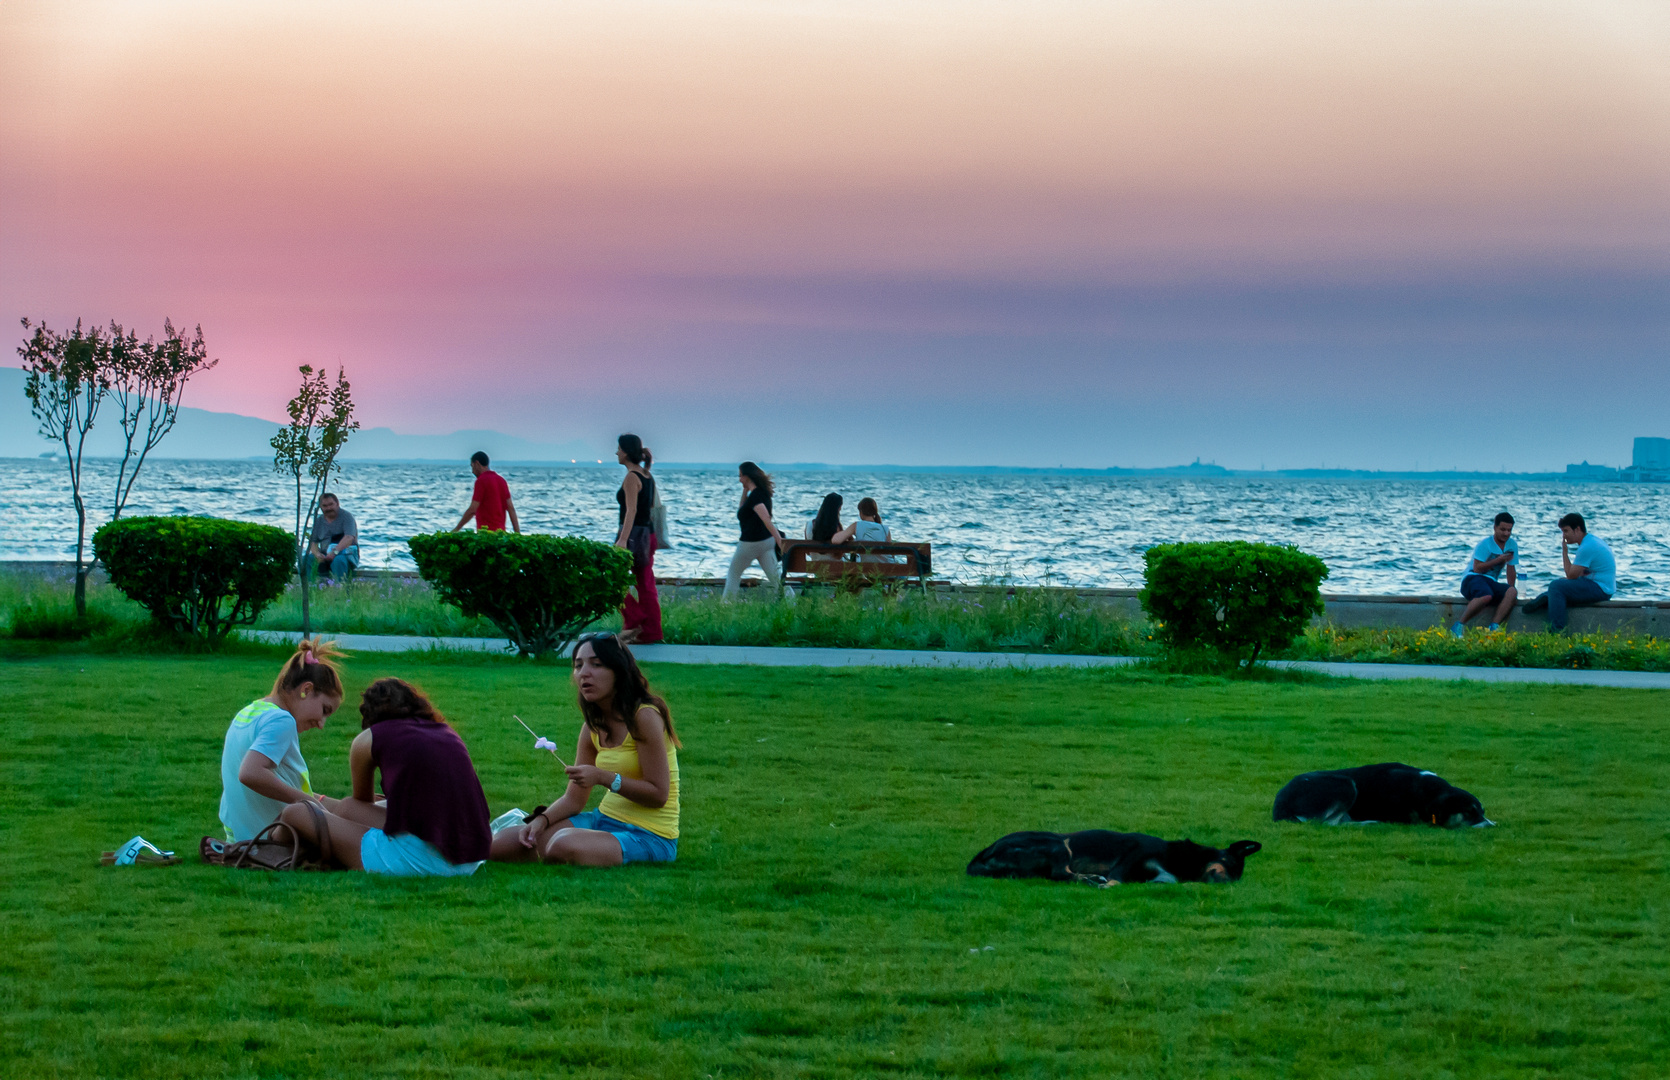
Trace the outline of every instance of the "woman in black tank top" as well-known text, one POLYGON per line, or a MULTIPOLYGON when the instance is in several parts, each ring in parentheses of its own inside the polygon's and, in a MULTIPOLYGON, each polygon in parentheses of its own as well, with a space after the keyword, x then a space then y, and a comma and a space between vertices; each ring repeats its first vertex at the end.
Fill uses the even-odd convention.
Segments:
POLYGON ((643 644, 663 641, 662 617, 655 583, 653 563, 656 540, 650 523, 655 493, 655 482, 649 471, 653 460, 652 453, 635 434, 623 434, 618 438, 617 459, 628 471, 615 497, 619 506, 619 527, 615 544, 630 551, 634 558, 635 596, 630 591, 622 603, 623 640, 643 644))

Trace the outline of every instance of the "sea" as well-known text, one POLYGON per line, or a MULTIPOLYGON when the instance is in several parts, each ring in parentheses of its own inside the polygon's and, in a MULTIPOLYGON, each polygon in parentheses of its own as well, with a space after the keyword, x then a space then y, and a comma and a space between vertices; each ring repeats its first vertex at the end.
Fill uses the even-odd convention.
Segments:
MULTIPOLYGON (((1475 542, 1489 534, 1493 516, 1504 509, 1516 516, 1523 577, 1538 587, 1561 571, 1558 516, 1575 509, 1618 556, 1620 598, 1670 598, 1670 485, 1499 480, 1316 479, 1122 476, 1076 472, 916 472, 851 468, 782 470, 775 476, 775 514, 784 534, 798 537, 828 491, 843 495, 847 521, 863 496, 875 498, 896 540, 932 542, 936 575, 967 583, 1000 582, 1088 587, 1141 587, 1145 549, 1170 541, 1245 540, 1294 545, 1323 559, 1330 570, 1325 593, 1454 594, 1475 542)), ((467 468, 449 463, 391 464, 349 462, 330 485, 360 524, 363 567, 413 570, 407 537, 453 527, 468 502, 472 478, 467 468)), ((293 527, 295 487, 266 461, 155 460, 146 464, 124 514, 200 514, 293 527)), ((659 465, 655 470, 668 518, 669 546, 656 556, 660 576, 723 577, 737 539, 740 486, 732 468, 659 465)), ((0 463, 0 560, 65 560, 73 557, 76 523, 63 460, 9 458, 0 463)), ((524 530, 614 539, 619 466, 503 466, 524 530)), ((115 462, 99 459, 86 465, 90 529, 108 518, 115 462)))

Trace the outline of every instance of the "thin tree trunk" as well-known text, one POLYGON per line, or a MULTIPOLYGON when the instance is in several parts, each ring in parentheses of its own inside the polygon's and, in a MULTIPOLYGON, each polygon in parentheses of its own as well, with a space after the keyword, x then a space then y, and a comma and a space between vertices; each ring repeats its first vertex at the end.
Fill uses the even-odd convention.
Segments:
POLYGON ((302 598, 302 634, 304 638, 310 636, 310 591, 306 575, 306 561, 310 554, 303 549, 298 560, 298 570, 301 582, 302 598))
POLYGON ((86 584, 89 568, 84 561, 86 514, 85 504, 78 487, 74 492, 74 499, 78 517, 78 533, 76 555, 76 577, 74 599, 77 618, 84 620, 87 612, 86 603, 86 584))

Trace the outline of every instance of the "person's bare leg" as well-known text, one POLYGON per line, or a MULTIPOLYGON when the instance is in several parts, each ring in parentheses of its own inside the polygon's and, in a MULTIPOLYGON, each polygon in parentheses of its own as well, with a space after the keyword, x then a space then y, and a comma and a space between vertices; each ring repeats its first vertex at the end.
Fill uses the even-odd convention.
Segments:
POLYGON ((493 837, 489 857, 489 861, 514 862, 538 861, 543 844, 548 841, 557 830, 571 827, 571 819, 566 818, 547 824, 536 832, 532 846, 523 845, 520 839, 521 827, 506 828, 493 837))
POLYGON ((1518 594, 1516 586, 1509 586, 1506 591, 1493 620, 1497 625, 1504 625, 1514 609, 1518 594))
MULTIPOLYGON (((360 849, 362 839, 369 827, 326 812, 325 819, 334 859, 351 870, 363 870, 360 849)), ((299 834, 305 843, 312 845, 316 851, 321 847, 319 837, 316 831, 314 815, 303 804, 290 804, 280 815, 279 821, 299 834)))
POLYGON ((609 867, 623 865, 623 856, 619 841, 613 834, 600 830, 566 828, 557 831, 546 841, 541 853, 542 861, 584 866, 609 867))
POLYGON ((1470 601, 1459 621, 1464 625, 1473 619, 1489 605, 1491 599, 1488 595, 1483 597, 1475 598, 1470 601))
POLYGON ((371 828, 382 829, 386 824, 387 811, 386 804, 365 803, 352 798, 338 799, 323 797, 319 802, 329 813, 371 828))

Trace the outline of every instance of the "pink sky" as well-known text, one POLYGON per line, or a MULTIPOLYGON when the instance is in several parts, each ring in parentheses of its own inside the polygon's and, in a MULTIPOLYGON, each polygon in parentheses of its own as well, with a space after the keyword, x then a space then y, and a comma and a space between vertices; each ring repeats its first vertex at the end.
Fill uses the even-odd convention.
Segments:
POLYGON ((1643 4, 1337 3, 919 4, 654 3, 520 4, 8 3, 0 16, 0 312, 64 321, 201 322, 222 366, 191 387, 191 405, 277 418, 301 361, 345 364, 368 422, 417 433, 483 426, 556 442, 638 428, 668 458, 1057 464, 1064 424, 1081 464, 1154 464, 1201 454, 1238 465, 1344 462, 1354 440, 1365 465, 1500 464, 1501 447, 1470 459, 1478 432, 1455 407, 1458 371, 1558 436, 1520 439, 1507 463, 1526 468, 1606 456, 1633 434, 1670 434, 1645 400, 1669 389, 1670 5, 1643 4), (1621 388, 1587 410, 1558 385, 1576 366, 1621 388))

